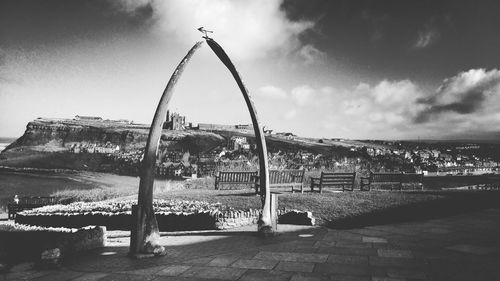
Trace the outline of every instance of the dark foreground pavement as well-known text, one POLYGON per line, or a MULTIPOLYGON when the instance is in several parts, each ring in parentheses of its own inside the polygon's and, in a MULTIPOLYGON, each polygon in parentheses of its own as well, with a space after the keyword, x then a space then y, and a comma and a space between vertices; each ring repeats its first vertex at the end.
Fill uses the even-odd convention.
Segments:
POLYGON ((500 280, 500 209, 490 209, 446 218, 344 230, 335 230, 318 227, 304 227, 280 225, 280 235, 272 238, 259 238, 254 235, 256 226, 248 227, 222 232, 167 233, 161 238, 169 253, 165 257, 146 259, 132 259, 127 257, 128 247, 128 233, 110 232, 109 245, 105 248, 82 255, 75 259, 66 261, 59 270, 33 270, 29 264, 17 265, 12 271, 0 277, 6 280, 161 280, 242 280, 370 280, 374 281, 421 280, 500 280))

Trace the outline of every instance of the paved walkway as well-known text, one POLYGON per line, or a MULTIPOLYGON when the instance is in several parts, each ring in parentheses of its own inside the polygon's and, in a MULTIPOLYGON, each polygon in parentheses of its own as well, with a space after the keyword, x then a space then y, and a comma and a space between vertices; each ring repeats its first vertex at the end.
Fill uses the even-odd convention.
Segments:
POLYGON ((5 280, 72 280, 76 281, 91 280, 182 280, 186 281, 201 280, 237 280, 241 281, 258 280, 349 280, 386 281, 409 280, 500 280, 500 209, 491 209, 445 218, 415 222, 376 226, 345 230, 335 230, 318 227, 304 227, 280 225, 280 235, 272 238, 259 238, 254 235, 255 226, 223 232, 167 233, 162 238, 168 250, 168 256, 140 260, 128 258, 128 237, 112 231, 109 246, 68 261, 58 270, 34 271, 29 264, 18 265, 9 273, 3 276, 5 280))

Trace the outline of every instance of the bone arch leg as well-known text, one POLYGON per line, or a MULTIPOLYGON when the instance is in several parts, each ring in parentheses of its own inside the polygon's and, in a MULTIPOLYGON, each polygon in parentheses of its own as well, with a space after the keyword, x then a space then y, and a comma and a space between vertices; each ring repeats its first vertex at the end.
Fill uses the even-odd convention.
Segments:
MULTIPOLYGON (((203 42, 200 41, 195 44, 181 61, 172 75, 163 93, 156 110, 150 130, 147 142, 140 172, 140 179, 138 199, 138 205, 133 210, 133 223, 131 232, 130 251, 130 256, 153 255, 161 255, 165 254, 165 250, 159 243, 159 231, 153 208, 153 193, 154 175, 157 151, 162 132, 162 128, 166 115, 169 103, 174 91, 174 87, 182 74, 187 64, 196 51, 200 48, 203 42)), ((205 38, 213 51, 226 66, 234 77, 243 95, 249 111, 254 128, 256 138, 259 157, 261 194, 264 199, 262 214, 259 220, 258 227, 259 234, 267 235, 272 234, 270 206, 270 192, 267 187, 269 182, 267 154, 267 150, 265 140, 259 125, 255 107, 236 69, 229 58, 220 45, 210 38, 205 38)))

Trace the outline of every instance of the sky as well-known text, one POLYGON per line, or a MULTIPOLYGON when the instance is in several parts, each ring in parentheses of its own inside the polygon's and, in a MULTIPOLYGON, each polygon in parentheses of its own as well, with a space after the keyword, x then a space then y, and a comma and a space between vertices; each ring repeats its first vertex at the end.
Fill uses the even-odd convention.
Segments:
MULTIPOLYGON (((366 139, 500 139, 500 12, 500 2, 495 0, 418 0, 175 0, 1 0, 0 5, 0 137, 20 137, 28 122, 38 117, 71 118, 77 115, 101 116, 106 119, 128 119, 138 123, 150 124, 162 92, 178 63, 197 41, 203 40, 197 28, 202 26, 215 32, 210 34, 226 51, 238 69, 255 103, 261 124, 277 132, 291 132, 304 137, 366 139)), ((175 89, 170 108, 186 116, 189 123, 245 124, 252 123, 243 98, 229 72, 205 43, 192 59, 175 89)))

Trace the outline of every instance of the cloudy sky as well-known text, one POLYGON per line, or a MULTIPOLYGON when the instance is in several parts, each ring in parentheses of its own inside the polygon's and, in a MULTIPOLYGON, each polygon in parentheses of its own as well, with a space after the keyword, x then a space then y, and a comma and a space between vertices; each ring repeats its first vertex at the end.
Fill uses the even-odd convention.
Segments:
MULTIPOLYGON (((167 0, 1 0, 0 5, 0 137, 17 137, 22 135, 27 122, 38 117, 70 118, 76 115, 94 115, 112 119, 126 118, 139 123, 150 123, 157 103, 173 70, 192 45, 202 37, 196 28, 203 26, 214 31, 213 36, 234 61, 256 104, 261 121, 267 128, 313 137, 368 139, 403 139, 500 138, 500 12, 500 1, 428 0, 384 0, 372 1, 350 0, 167 0)), ((237 124, 251 123, 240 92, 229 73, 205 44, 192 59, 178 85, 170 107, 184 114, 190 122, 237 124)))

